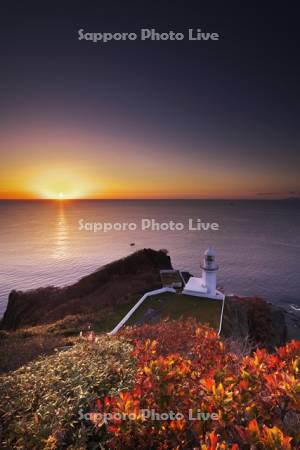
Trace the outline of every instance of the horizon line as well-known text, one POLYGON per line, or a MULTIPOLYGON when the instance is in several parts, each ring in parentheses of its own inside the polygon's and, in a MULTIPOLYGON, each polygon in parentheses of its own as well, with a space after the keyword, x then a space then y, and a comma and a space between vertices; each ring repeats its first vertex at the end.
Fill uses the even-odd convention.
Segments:
POLYGON ((291 196, 265 197, 259 196, 257 197, 214 197, 210 198, 204 197, 188 197, 184 198, 180 197, 174 197, 170 198, 166 197, 140 198, 89 198, 66 198, 62 199, 52 198, 0 198, 0 201, 48 201, 60 203, 63 203, 75 201, 200 201, 213 201, 211 200, 220 201, 235 201, 256 200, 260 201, 269 200, 288 200, 292 199, 300 200, 300 196, 291 196))

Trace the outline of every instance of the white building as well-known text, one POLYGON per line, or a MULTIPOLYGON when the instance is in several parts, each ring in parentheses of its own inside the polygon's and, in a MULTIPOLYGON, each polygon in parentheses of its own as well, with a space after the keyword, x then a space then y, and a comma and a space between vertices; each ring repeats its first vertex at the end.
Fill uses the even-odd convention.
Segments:
POLYGON ((213 250, 210 246, 206 251, 204 257, 203 263, 201 264, 202 274, 202 278, 195 277, 191 277, 188 281, 183 290, 183 294, 191 295, 201 297, 223 300, 224 298, 224 294, 216 289, 216 277, 218 266, 215 260, 215 255, 213 250))

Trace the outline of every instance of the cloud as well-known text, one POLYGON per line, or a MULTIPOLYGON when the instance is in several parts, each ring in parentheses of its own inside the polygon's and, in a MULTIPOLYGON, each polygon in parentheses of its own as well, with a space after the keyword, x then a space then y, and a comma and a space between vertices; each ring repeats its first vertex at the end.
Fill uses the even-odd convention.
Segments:
POLYGON ((256 193, 257 196, 271 196, 276 197, 293 196, 300 196, 300 191, 288 191, 286 192, 264 192, 256 193))

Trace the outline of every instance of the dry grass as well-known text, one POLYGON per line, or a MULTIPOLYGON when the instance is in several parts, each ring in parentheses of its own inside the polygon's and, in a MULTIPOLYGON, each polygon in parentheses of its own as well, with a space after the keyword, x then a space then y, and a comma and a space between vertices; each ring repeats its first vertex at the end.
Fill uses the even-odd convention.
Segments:
POLYGON ((80 409, 87 411, 95 407, 95 401, 99 396, 115 394, 116 390, 131 387, 134 378, 135 368, 134 362, 131 356, 132 345, 120 338, 111 338, 102 336, 96 345, 85 342, 77 343, 70 349, 47 357, 43 357, 11 373, 0 376, 0 419, 3 425, 2 435, 0 439, 0 449, 35 449, 96 448, 92 442, 93 427, 91 423, 81 421, 79 414, 80 409))
POLYGON ((61 347, 70 343, 63 337, 59 336, 39 335, 23 337, 17 336, 12 336, 0 339, 0 373, 7 372, 18 368, 42 355, 48 355, 54 352, 56 348, 61 347))
POLYGON ((88 317, 80 316, 68 316, 65 318, 55 323, 33 327, 22 328, 16 331, 8 331, 0 330, 0 373, 12 371, 34 360, 40 356, 50 355, 62 347, 73 345, 77 340, 80 330, 89 330, 90 322, 88 317))

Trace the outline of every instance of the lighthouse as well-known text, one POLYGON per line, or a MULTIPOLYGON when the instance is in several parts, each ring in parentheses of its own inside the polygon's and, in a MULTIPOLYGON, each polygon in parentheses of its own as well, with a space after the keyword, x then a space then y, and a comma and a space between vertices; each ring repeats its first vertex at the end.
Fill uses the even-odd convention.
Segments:
POLYGON ((209 294, 214 295, 216 294, 216 274, 219 267, 215 260, 215 254, 212 248, 210 246, 205 252, 203 262, 200 267, 201 267, 202 271, 202 279, 203 287, 206 287, 209 294))
POLYGON ((216 263, 216 259, 214 251, 210 246, 205 252, 203 260, 200 266, 202 273, 202 277, 191 277, 188 281, 183 290, 184 294, 196 296, 206 298, 224 300, 224 294, 217 289, 217 272, 219 268, 218 264, 216 263))

